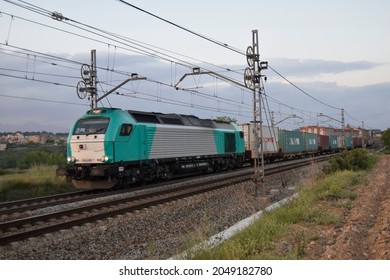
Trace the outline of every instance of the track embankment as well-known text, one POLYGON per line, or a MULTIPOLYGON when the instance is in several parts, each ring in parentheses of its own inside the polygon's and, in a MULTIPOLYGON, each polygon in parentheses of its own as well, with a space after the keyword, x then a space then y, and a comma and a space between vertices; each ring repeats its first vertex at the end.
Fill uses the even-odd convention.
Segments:
POLYGON ((342 213, 338 213, 341 217, 341 221, 337 225, 320 229, 322 230, 311 228, 311 232, 315 231, 320 232, 319 238, 308 243, 305 249, 305 258, 310 259, 327 259, 346 260, 350 259, 361 260, 390 260, 390 254, 390 155, 385 155, 380 160, 368 176, 367 183, 357 186, 355 190, 356 198, 352 201, 352 205, 346 208, 344 207, 342 213))

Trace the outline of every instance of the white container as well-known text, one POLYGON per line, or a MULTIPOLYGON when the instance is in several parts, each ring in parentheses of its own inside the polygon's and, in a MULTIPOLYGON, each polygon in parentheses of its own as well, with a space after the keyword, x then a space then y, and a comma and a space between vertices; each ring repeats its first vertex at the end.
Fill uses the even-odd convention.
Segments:
MULTIPOLYGON (((261 151, 261 143, 263 143, 263 152, 266 154, 277 153, 279 149, 278 145, 279 137, 279 129, 275 127, 274 128, 267 126, 263 126, 262 132, 262 141, 260 141, 261 135, 260 131, 258 131, 258 147, 257 152, 260 153, 261 151)), ((245 124, 240 124, 239 126, 244 133, 245 147, 245 151, 253 151, 252 154, 256 153, 256 140, 254 136, 255 135, 253 130, 254 128, 253 123, 247 123, 245 124)))

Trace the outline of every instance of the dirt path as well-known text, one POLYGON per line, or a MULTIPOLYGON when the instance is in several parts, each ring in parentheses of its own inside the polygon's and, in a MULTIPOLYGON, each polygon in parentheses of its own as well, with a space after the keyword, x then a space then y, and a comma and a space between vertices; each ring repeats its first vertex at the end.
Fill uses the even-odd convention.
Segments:
POLYGON ((351 207, 343 210, 342 217, 342 221, 336 226, 328 228, 322 229, 320 240, 310 242, 305 251, 305 258, 310 259, 372 259, 390 260, 390 154, 382 157, 369 176, 367 184, 358 186, 355 191, 357 197, 352 202, 351 207))

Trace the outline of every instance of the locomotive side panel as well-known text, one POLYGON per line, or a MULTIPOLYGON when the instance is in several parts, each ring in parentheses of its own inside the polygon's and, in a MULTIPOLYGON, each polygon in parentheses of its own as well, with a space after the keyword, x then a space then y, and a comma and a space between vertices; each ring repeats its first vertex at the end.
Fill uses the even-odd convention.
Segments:
POLYGON ((217 154, 216 144, 215 142, 213 130, 204 128, 196 127, 171 126, 167 125, 161 126, 157 125, 154 135, 148 133, 148 147, 150 151, 149 159, 176 158, 174 157, 189 157, 207 155, 213 155, 217 154))

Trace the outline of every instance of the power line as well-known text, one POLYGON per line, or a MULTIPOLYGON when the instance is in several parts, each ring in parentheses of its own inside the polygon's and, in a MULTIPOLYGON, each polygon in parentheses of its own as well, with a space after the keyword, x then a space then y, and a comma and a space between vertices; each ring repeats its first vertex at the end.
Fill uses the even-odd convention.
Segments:
MULTIPOLYGON (((139 7, 127 2, 123 0, 116 0, 124 4, 140 11, 158 19, 176 27, 192 34, 213 43, 223 47, 240 54, 243 55, 247 55, 243 51, 239 50, 228 45, 200 34, 173 22, 159 16, 155 14, 145 10, 139 7)), ((274 72, 295 88, 310 98, 323 105, 330 108, 334 109, 341 110, 341 108, 328 104, 313 96, 292 82, 283 75, 268 64, 268 67, 274 72)))
POLYGON ((69 85, 57 82, 53 82, 45 80, 38 79, 26 77, 22 77, 13 75, 0 73, 0 76, 4 76, 5 77, 21 79, 26 80, 43 83, 48 84, 73 88, 75 88, 75 86, 73 85, 69 85))
POLYGON ((220 42, 216 40, 203 35, 191 30, 173 22, 163 18, 153 13, 147 11, 143 9, 125 1, 121 0, 116 0, 124 4, 140 11, 158 19, 176 27, 192 34, 208 41, 235 52, 241 54, 241 55, 245 55, 245 53, 241 51, 236 48, 234 48, 225 43, 220 42))
MULTIPOLYGON (((154 50, 157 49, 166 52, 195 60, 210 65, 222 68, 229 71, 231 70, 187 56, 174 52, 134 40, 120 35, 97 28, 63 16, 62 14, 56 12, 52 12, 24 1, 18 0, 24 5, 8 0, 3 0, 5 1, 44 16, 52 18, 84 31, 132 48, 133 52, 139 53, 153 57, 153 58, 162 59, 172 62, 172 58, 177 61, 173 62, 186 67, 197 66, 193 64, 168 54, 154 50), (89 29, 71 24, 70 22, 89 28, 89 29), (95 30, 95 31, 88 30, 90 29, 95 30)), ((201 38, 242 55, 246 55, 244 52, 226 44, 198 33, 173 22, 163 18, 153 13, 147 11, 125 1, 117 0, 122 3, 167 23, 183 30, 201 38)), ((281 77, 291 85, 310 98, 321 104, 333 109, 341 109, 326 103, 314 97, 293 83, 280 73, 270 66, 269 66, 271 70, 281 77)), ((110 44, 94 38, 50 26, 26 19, 23 19, 33 23, 42 25, 46 27, 55 29, 76 36, 78 36, 101 43, 110 45, 110 44)), ((122 49, 127 50, 126 48, 115 46, 122 49)), ((107 71, 112 71, 112 70, 101 68, 107 71)), ((356 120, 348 114, 352 119, 356 120)))
MULTIPOLYGON (((238 107, 245 107, 244 104, 237 105, 236 99, 234 100, 222 97, 213 97, 199 91, 192 90, 192 91, 181 89, 185 92, 188 92, 195 95, 214 100, 218 99, 220 103, 224 103, 230 105, 234 105, 238 107)), ((12 75, 8 74, 1 74, 4 76, 21 79, 25 79, 33 81, 47 83, 47 84, 64 85, 56 82, 51 82, 49 81, 12 75)), ((30 53, 38 54, 39 57, 43 57, 46 55, 41 53, 23 48, 19 48, 15 46, 8 46, 6 47, 10 47, 21 50, 17 52, 20 54, 27 55, 30 53), (20 52, 22 51, 26 53, 20 52)), ((80 65, 83 63, 72 60, 64 59, 57 56, 50 55, 49 58, 78 64, 80 65)), ((168 84, 157 81, 158 80, 148 79, 148 81, 158 84, 162 84, 165 86, 173 88, 173 86, 168 84)), ((7 68, 7 69, 3 68, 3 70, 7 70, 22 73, 26 73, 26 70, 16 70, 7 68)), ((35 74, 50 75, 50 74, 38 72, 35 71, 30 74, 35 74)), ((118 73, 129 76, 131 74, 129 73, 115 71, 118 73)), ((57 76, 63 77, 67 77, 76 78, 78 77, 59 75, 57 76)), ((25 57, 18 56, 20 58, 25 59, 25 57)), ((75 87, 70 85, 66 85, 64 86, 75 87)), ((99 69, 108 70, 105 68, 101 68, 99 69)), ((47 63, 54 64, 44 61, 47 63)), ((71 69, 76 69, 75 67, 71 69)))
POLYGON ((25 97, 17 96, 13 96, 1 94, 0 95, 2 97, 17 99, 20 99, 33 101, 46 102, 50 103, 65 104, 70 105, 85 106, 89 106, 89 105, 77 103, 63 101, 53 100, 37 98, 25 97))
POLYGON ((304 94, 310 98, 330 108, 340 110, 342 109, 328 104, 314 97, 296 85, 280 73, 277 71, 272 67, 268 64, 268 67, 279 76, 291 85, 304 94))
MULTIPOLYGON (((64 78, 77 79, 79 80, 80 78, 76 76, 62 75, 58 74, 46 73, 34 71, 33 72, 29 71, 13 69, 8 68, 4 68, 0 67, 0 70, 12 72, 23 73, 33 74, 35 78, 35 75, 40 75, 44 76, 57 77, 64 78)), ((34 80, 33 78, 32 80, 34 80)))

